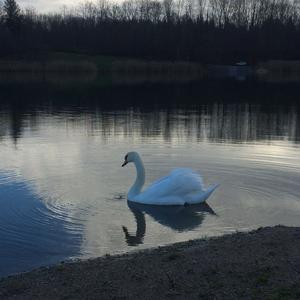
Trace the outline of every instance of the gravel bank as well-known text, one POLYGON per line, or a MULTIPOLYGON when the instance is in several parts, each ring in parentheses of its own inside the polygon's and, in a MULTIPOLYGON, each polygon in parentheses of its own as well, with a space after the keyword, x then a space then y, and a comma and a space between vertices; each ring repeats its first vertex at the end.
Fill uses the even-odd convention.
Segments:
POLYGON ((263 228, 247 233, 238 233, 217 238, 202 240, 197 240, 120 256, 107 256, 96 259, 71 263, 62 263, 53 267, 37 269, 31 272, 5 278, 0 280, 0 299, 7 299, 144 299, 275 299, 300 299, 300 228, 277 226, 270 228, 263 228))

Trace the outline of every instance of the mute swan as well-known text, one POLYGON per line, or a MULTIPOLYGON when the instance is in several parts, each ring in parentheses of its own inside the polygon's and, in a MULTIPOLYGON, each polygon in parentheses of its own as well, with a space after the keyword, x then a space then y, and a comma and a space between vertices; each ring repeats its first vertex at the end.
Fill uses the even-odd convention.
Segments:
POLYGON ((145 181, 145 170, 141 158, 137 152, 130 152, 126 154, 124 164, 123 162, 122 167, 131 162, 135 164, 137 174, 136 181, 130 189, 127 196, 129 201, 145 204, 158 205, 176 205, 195 204, 203 202, 209 197, 218 186, 218 185, 211 186, 207 190, 203 190, 201 176, 190 169, 179 168, 174 170, 168 175, 159 179, 153 183, 145 190, 141 191, 145 181))

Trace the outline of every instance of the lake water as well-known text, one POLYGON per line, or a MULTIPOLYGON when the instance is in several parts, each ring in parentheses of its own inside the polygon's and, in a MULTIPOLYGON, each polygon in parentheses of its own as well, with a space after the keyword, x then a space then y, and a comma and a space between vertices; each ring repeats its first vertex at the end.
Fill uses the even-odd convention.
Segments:
POLYGON ((113 85, 97 82, 57 81, 26 82, 14 81, 0 82, 0 276, 11 274, 68 259, 94 257, 106 254, 114 254, 207 236, 215 236, 279 224, 300 226, 300 125, 299 84, 284 84, 260 82, 211 81, 171 84, 141 83, 137 85, 119 82, 113 85), (176 167, 190 167, 202 174, 206 186, 220 182, 220 187, 208 200, 206 205, 183 207, 156 207, 135 205, 126 202, 126 194, 135 177, 135 168, 131 165, 121 168, 125 154, 132 150, 138 151, 144 160, 146 171, 146 185, 176 167))

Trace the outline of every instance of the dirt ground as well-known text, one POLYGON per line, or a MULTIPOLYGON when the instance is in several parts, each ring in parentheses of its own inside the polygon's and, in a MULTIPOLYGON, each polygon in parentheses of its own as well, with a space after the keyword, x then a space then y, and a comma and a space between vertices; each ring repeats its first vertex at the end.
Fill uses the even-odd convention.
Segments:
POLYGON ((91 260, 64 263, 51 267, 45 267, 26 273, 6 278, 0 280, 0 299, 132 299, 268 299, 272 300, 300 299, 300 228, 277 226, 270 228, 263 228, 247 233, 237 233, 216 238, 191 241, 120 256, 107 256, 91 260))

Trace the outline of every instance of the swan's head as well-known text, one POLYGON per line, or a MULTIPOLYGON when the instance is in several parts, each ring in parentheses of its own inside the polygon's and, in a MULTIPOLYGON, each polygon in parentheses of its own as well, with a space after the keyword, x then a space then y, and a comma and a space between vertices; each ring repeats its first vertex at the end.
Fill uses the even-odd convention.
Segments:
POLYGON ((132 162, 136 161, 139 157, 139 154, 136 152, 129 152, 125 155, 124 162, 122 165, 122 167, 123 167, 129 163, 132 162))

